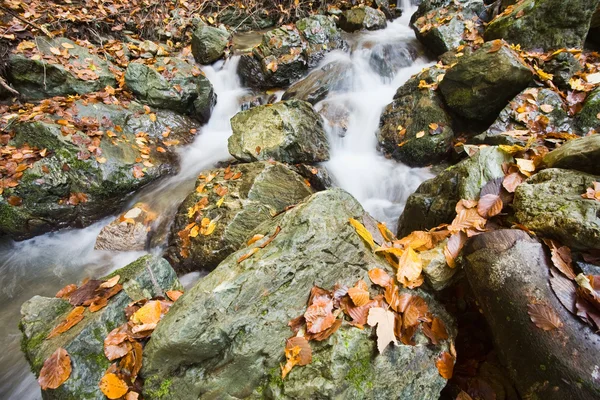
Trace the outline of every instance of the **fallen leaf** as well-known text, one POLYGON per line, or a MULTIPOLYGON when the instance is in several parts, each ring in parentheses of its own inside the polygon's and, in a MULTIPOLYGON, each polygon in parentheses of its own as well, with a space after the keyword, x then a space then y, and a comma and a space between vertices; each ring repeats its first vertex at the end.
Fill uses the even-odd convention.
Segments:
POLYGON ((60 387, 69 377, 72 370, 70 357, 67 351, 62 348, 58 348, 49 358, 45 360, 39 375, 38 382, 42 390, 53 389, 60 387))
POLYGON ((451 354, 447 352, 443 352, 436 361, 436 366, 440 375, 445 379, 451 379, 453 375, 454 362, 455 360, 451 354))
POLYGON ((237 262, 240 263, 245 260, 249 258, 256 253, 261 248, 257 247, 254 247, 256 248, 253 248, 247 253, 238 258, 237 262))
POLYGON ((69 296, 69 301, 72 305, 77 306, 83 305, 87 302, 92 300, 96 295, 96 290, 103 281, 99 280, 88 280, 88 281, 72 293, 70 297, 69 296))
POLYGON ((528 313, 532 322, 539 328, 546 331, 560 328, 564 325, 553 308, 545 304, 539 304, 528 304, 528 313))
POLYGON ((525 177, 518 172, 514 172, 505 176, 505 177, 502 184, 505 189, 510 193, 514 193, 517 187, 521 184, 526 180, 526 177, 525 177))
POLYGON ((499 39, 497 39, 492 42, 490 47, 487 52, 490 53, 496 52, 500 50, 503 46, 503 41, 499 39))
POLYGON ((77 324, 84 318, 83 314, 86 308, 82 306, 78 306, 73 309, 49 334, 45 339, 49 339, 67 331, 77 324))
POLYGON ((461 231, 462 232, 457 232, 451 235, 443 250, 446 262, 450 268, 456 268, 456 259, 460 253, 467 239, 467 235, 461 231))
POLYGON ((373 238, 371 234, 362 223, 353 218, 349 219, 350 224, 354 227, 359 236, 374 250, 375 248, 375 243, 373 238))
POLYGON ((183 292, 178 290, 169 290, 171 291, 166 291, 165 293, 168 298, 174 302, 178 300, 183 294, 183 292))
POLYGON ((418 296, 411 296, 408 301, 403 314, 403 326, 406 328, 417 326, 421 320, 425 317, 428 312, 428 306, 424 299, 418 296))
POLYGON ((554 109, 554 107, 552 105, 548 104, 544 104, 540 106, 540 109, 545 113, 551 113, 554 109))
POLYGON ((110 399, 118 399, 125 395, 129 389, 127 384, 120 378, 116 374, 112 373, 106 373, 102 378, 99 384, 100 389, 105 396, 110 399))
POLYGON ((332 312, 333 308, 333 300, 327 295, 314 296, 311 304, 304 313, 304 317, 307 323, 307 330, 311 333, 319 333, 331 327, 335 321, 335 317, 332 312))
POLYGON ((161 305, 159 301, 154 300, 148 302, 132 315, 131 321, 137 324, 155 324, 159 322, 161 315, 161 305))
POLYGON ((375 284, 380 286, 384 288, 388 286, 392 283, 392 279, 388 273, 384 270, 380 268, 374 268, 368 271, 368 275, 371 281, 375 284))
POLYGON ((115 276, 111 278, 99 285, 99 288, 111 288, 118 284, 120 277, 120 275, 115 275, 115 276))
POLYGON ((421 274, 422 270, 422 261, 420 255, 413 250, 410 246, 403 254, 399 261, 399 267, 397 272, 397 276, 398 282, 402 283, 405 286, 410 286, 412 282, 417 281, 421 274))
POLYGON ((551 250, 551 260, 554 266, 569 279, 573 280, 577 277, 573 269, 572 262, 571 250, 566 246, 561 246, 555 241, 546 239, 544 242, 551 250))
POLYGON ((502 210, 503 204, 502 200, 499 195, 491 194, 486 194, 479 199, 477 207, 477 211, 480 216, 484 218, 490 218, 499 214, 502 210))
POLYGON ((534 160, 530 160, 521 158, 517 158, 515 159, 520 172, 526 175, 531 175, 529 174, 535 171, 535 165, 533 161, 534 160))
POLYGON ((286 364, 281 367, 282 371, 282 379, 284 379, 294 366, 299 365, 301 366, 309 364, 312 360, 312 351, 308 342, 304 337, 293 337, 286 341, 285 355, 286 357, 286 364))
POLYGON ((343 319, 336 319, 332 326, 323 331, 316 334, 309 334, 310 336, 310 340, 322 341, 327 339, 328 338, 340 328, 343 322, 343 319))
POLYGON ((67 298, 77 289, 77 285, 73 284, 69 284, 64 287, 56 293, 55 297, 60 298, 67 298))
POLYGON ((370 301, 370 297, 367 284, 363 280, 359 280, 356 285, 348 290, 348 294, 352 300, 355 306, 359 307, 365 305, 370 301))
POLYGON ((420 131, 416 133, 416 138, 421 138, 425 136, 425 132, 424 131, 420 131))
POLYGON ((265 235, 261 234, 256 234, 249 240, 248 240, 247 244, 248 246, 265 237, 265 235))
POLYGON ((394 312, 385 309, 381 307, 371 307, 369 311, 367 322, 371 327, 377 326, 376 330, 377 338, 377 347, 380 355, 390 343, 398 344, 394 332, 395 320, 395 316, 394 312))

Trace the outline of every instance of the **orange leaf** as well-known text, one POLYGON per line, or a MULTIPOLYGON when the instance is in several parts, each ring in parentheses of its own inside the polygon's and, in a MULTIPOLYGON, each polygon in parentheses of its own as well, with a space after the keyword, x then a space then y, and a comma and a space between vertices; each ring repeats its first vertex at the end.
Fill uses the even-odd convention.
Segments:
POLYGON ((486 194, 480 198, 477 207, 477 211, 480 216, 484 218, 490 218, 498 214, 502 211, 503 205, 502 199, 498 195, 494 194, 486 194))
POLYGON ((260 247, 257 247, 253 248, 247 253, 238 258, 237 262, 240 263, 245 260, 249 258, 257 252, 258 252, 259 248, 260 247))
POLYGON ((328 295, 320 295, 314 297, 311 304, 307 309, 304 315, 307 325, 308 332, 313 333, 319 333, 329 328, 335 321, 335 317, 332 312, 333 308, 333 301, 328 295))
POLYGON ((308 342, 304 337, 293 337, 286 341, 285 355, 287 360, 285 365, 281 367, 282 369, 282 379, 284 379, 294 366, 297 365, 303 366, 309 364, 312 360, 312 351, 308 342))
POLYGON ((161 315, 161 305, 159 301, 150 301, 147 303, 133 314, 131 318, 131 321, 137 324, 155 324, 159 322, 161 315))
POLYGON ((375 284, 385 288, 386 287, 390 285, 392 281, 392 279, 385 270, 384 270, 380 268, 375 268, 370 270, 369 269, 368 273, 370 280, 375 284))
POLYGON ((102 378, 99 384, 101 390, 107 398, 112 399, 118 399, 123 396, 127 393, 129 389, 127 384, 121 379, 113 373, 106 373, 102 378))
POLYGON ((454 362, 455 360, 453 356, 447 352, 443 352, 436 361, 436 366, 440 375, 445 379, 451 379, 453 374, 454 362))
POLYGON ((422 263, 421 256, 417 253, 410 247, 403 253, 403 254, 399 261, 399 266, 397 274, 397 280, 401 283, 406 287, 412 286, 414 282, 418 282, 421 275, 422 269, 422 263))
POLYGON ((83 314, 86 308, 82 306, 78 306, 73 309, 67 316, 64 320, 59 323, 49 334, 46 339, 49 339, 67 331, 77 324, 84 318, 83 314))
POLYGON ((359 280, 356 285, 348 290, 348 294, 352 300, 354 304, 358 307, 362 306, 366 304, 370 301, 370 298, 367 285, 363 280, 359 280))
POLYGON ((526 180, 526 177, 525 177, 518 172, 514 172, 505 176, 502 183, 504 188, 510 193, 514 193, 517 187, 526 180))
POLYGON ((62 348, 58 348, 49 358, 45 360, 39 375, 38 382, 40 385, 42 390, 55 389, 62 385, 69 377, 72 370, 70 357, 67 351, 62 348))
POLYGON ((493 41, 491 46, 490 47, 487 52, 490 53, 496 52, 500 50, 503 46, 503 41, 499 39, 493 41))
POLYGON ((448 240, 444 249, 444 255, 447 263, 450 268, 456 268, 456 261, 455 261, 463 247, 467 239, 467 235, 463 232, 457 232, 452 235, 448 240))
POLYGON ((564 325, 553 308, 545 304, 528 304, 528 313, 532 322, 539 328, 546 331, 560 328, 564 325))
POLYGON ((118 284, 120 277, 120 275, 115 275, 115 276, 111 278, 99 285, 99 288, 111 288, 118 284))
POLYGON ((177 301, 180 296, 183 295, 183 292, 178 290, 172 290, 170 291, 166 291, 165 295, 166 294, 168 298, 174 302, 177 301))
POLYGON ((263 234, 256 234, 249 240, 248 240, 247 244, 248 246, 265 237, 264 236, 263 234))
POLYGON ((60 298, 67 298, 77 289, 77 285, 74 284, 70 284, 64 287, 56 293, 55 297, 60 298))

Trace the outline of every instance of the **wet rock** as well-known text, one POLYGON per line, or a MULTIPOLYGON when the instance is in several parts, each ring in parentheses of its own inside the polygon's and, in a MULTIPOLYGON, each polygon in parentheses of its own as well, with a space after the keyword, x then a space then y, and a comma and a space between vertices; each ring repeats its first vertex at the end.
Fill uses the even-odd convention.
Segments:
POLYGON ((588 94, 582 108, 575 117, 575 124, 577 128, 582 134, 593 133, 600 131, 600 121, 597 117, 600 112, 600 88, 596 88, 588 94))
POLYGON ((270 105, 255 107, 249 110, 240 112, 233 117, 231 121, 233 132, 228 141, 229 153, 239 160, 247 162, 274 159, 281 162, 292 163, 311 163, 329 160, 329 146, 321 118, 313 109, 309 103, 297 100, 289 100, 270 105))
POLYGON ((245 85, 255 88, 264 89, 288 86, 303 76, 309 68, 316 65, 324 56, 326 52, 346 46, 335 26, 328 17, 320 16, 313 16, 298 21, 295 27, 286 26, 269 31, 263 35, 261 44, 253 48, 251 54, 242 55, 238 67, 238 73, 245 85))
POLYGON ((351 111, 346 105, 331 101, 327 101, 322 103, 319 113, 323 118, 326 125, 340 137, 344 137, 349 127, 350 115, 351 111))
POLYGON ((22 122, 14 126, 15 137, 10 143, 19 147, 25 143, 33 147, 47 150, 47 155, 25 171, 17 187, 5 189, 0 200, 0 233, 18 239, 23 239, 64 227, 78 227, 85 226, 120 209, 134 191, 165 175, 175 172, 178 167, 176 144, 187 144, 194 138, 189 130, 199 128, 198 123, 191 119, 168 111, 155 111, 156 123, 139 104, 131 103, 127 109, 121 106, 99 103, 76 101, 69 110, 72 114, 99 125, 98 130, 102 135, 92 137, 75 129, 65 136, 56 120, 61 118, 54 114, 44 121, 22 122), (12 206, 6 201, 11 195, 22 199, 22 205, 12 206), (162 133, 170 129, 169 146, 165 145, 162 133), (138 132, 146 132, 145 142, 136 141, 138 132), (102 153, 91 154, 87 146, 97 146, 102 153), (142 158, 142 151, 148 151, 147 158, 142 158), (117 127, 122 130, 116 138, 117 127), (162 145, 164 152, 156 150, 162 145), (115 136, 109 137, 108 130, 115 136))
POLYGON ((238 250, 250 237, 251 231, 264 221, 281 212, 287 207, 295 205, 313 192, 301 176, 279 163, 258 162, 247 164, 240 164, 230 168, 229 176, 226 176, 227 171, 223 168, 202 172, 201 176, 207 177, 215 176, 208 184, 205 178, 200 177, 196 184, 196 190, 189 194, 179 207, 171 232, 167 257, 179 272, 188 272, 196 270, 211 271, 231 253, 238 250), (187 233, 183 232, 190 223, 202 221, 203 217, 215 222, 214 232, 206 235, 201 231, 194 237, 189 227, 187 233), (194 206, 199 203, 207 204, 195 211, 194 206), (241 178, 231 179, 236 173, 241 173, 241 178), (216 205, 220 199, 224 199, 220 205, 216 205))
POLYGON ((349 90, 352 86, 352 63, 349 61, 334 61, 318 69, 314 70, 304 78, 291 85, 282 96, 282 100, 296 99, 307 101, 313 105, 326 98, 330 92, 343 91, 349 90))
POLYGON ((326 190, 334 187, 332 179, 328 171, 324 166, 319 165, 297 164, 289 167, 300 175, 305 179, 305 183, 310 186, 313 190, 318 191, 326 190))
MULTIPOLYGON (((600 337, 561 304, 550 286, 550 268, 551 264, 541 244, 521 230, 501 230, 481 234, 473 238, 463 252, 465 272, 480 307, 490 327, 499 357, 506 367, 521 397, 540 398, 558 400, 566 398, 589 399, 598 397, 600 386, 596 377, 598 369, 597 360, 600 355, 600 337), (544 332, 532 322, 528 313, 528 304, 543 303, 554 310, 563 324, 561 328, 544 332)), ((554 268, 552 275, 561 274, 554 268)))
POLYGON ((231 36, 229 32, 224 29, 209 26, 204 23, 200 23, 196 29, 192 34, 192 52, 196 61, 201 64, 207 65, 213 63, 224 56, 226 50, 231 36))
POLYGON ((581 64, 579 62, 572 53, 566 52, 561 52, 548 61, 543 64, 544 71, 553 75, 553 82, 559 89, 567 91, 570 90, 569 80, 578 72, 582 70, 581 64))
POLYGON ((397 74, 399 70, 411 66, 418 55, 417 48, 412 46, 411 44, 387 43, 376 43, 371 49, 369 64, 374 71, 384 78, 392 79, 397 74))
POLYGON ((37 100, 50 97, 83 94, 98 91, 108 86, 117 87, 117 81, 110 69, 117 68, 109 62, 91 53, 88 48, 81 46, 66 38, 56 38, 52 39, 40 37, 35 39, 39 58, 40 52, 43 58, 37 59, 31 55, 19 54, 20 53, 11 54, 8 60, 8 78, 13 87, 27 100, 37 100), (59 50, 68 57, 55 55, 51 52, 59 50), (66 44, 70 49, 63 48, 62 44, 66 44))
POLYGON ((593 181, 600 181, 600 177, 575 171, 552 168, 541 171, 516 188, 513 206, 517 220, 529 229, 544 237, 550 237, 573 249, 600 249, 600 202, 582 198, 581 195, 586 192, 586 188, 593 187, 593 181))
POLYGON ((405 83, 397 92, 392 103, 387 106, 382 113, 377 134, 379 144, 384 153, 410 166, 423 166, 443 160, 449 151, 454 134, 451 126, 452 122, 437 91, 427 88, 419 89, 419 83, 422 79, 430 83, 435 82, 437 77, 444 72, 440 68, 433 67, 420 73, 405 83))
POLYGON ((156 214, 150 211, 147 205, 138 202, 135 206, 123 213, 101 230, 96 240, 94 248, 100 250, 123 251, 142 251, 146 249, 146 245, 149 239, 151 230, 150 225, 152 221, 156 218, 156 214))
POLYGON ((216 102, 216 95, 210 82, 197 67, 183 60, 173 57, 164 58, 159 56, 154 64, 150 65, 140 62, 133 62, 128 65, 125 75, 125 84, 140 100, 154 107, 176 111, 194 116, 202 122, 207 122, 216 102))
POLYGON ((43 391, 43 398, 48 400, 59 399, 106 399, 97 384, 111 363, 104 355, 104 339, 112 329, 126 322, 124 309, 130 302, 163 295, 165 290, 181 289, 175 273, 166 260, 149 255, 143 257, 110 275, 121 275, 119 283, 123 285, 123 290, 109 300, 106 307, 93 313, 88 310, 84 311, 84 319, 68 331, 50 339, 45 339, 50 332, 73 308, 67 300, 37 296, 24 303, 21 309, 22 320, 19 327, 23 333, 22 348, 34 373, 38 375, 44 361, 60 346, 70 354, 72 370, 70 377, 57 389, 43 391))
POLYGON ((503 39, 510 43, 520 44, 523 49, 548 51, 563 48, 582 48, 589 29, 592 16, 598 5, 598 0, 575 0, 567 2, 560 0, 525 0, 516 4, 510 12, 495 19, 488 24, 485 31, 485 40, 503 39))
POLYGON ((553 168, 570 169, 584 172, 596 175, 600 175, 600 166, 597 161, 600 159, 600 136, 595 135, 585 137, 568 141, 560 147, 552 151, 545 156, 543 160, 546 167, 553 168))
MULTIPOLYGON (((361 330, 345 325, 324 342, 311 342, 313 361, 307 366, 294 368, 285 380, 281 380, 280 363, 283 359, 285 339, 292 335, 286 322, 304 313, 308 294, 313 285, 328 288, 337 283, 351 285, 359 279, 368 280, 366 271, 374 267, 388 268, 382 258, 373 254, 348 222, 351 217, 360 219, 366 215, 357 201, 341 189, 316 193, 305 202, 258 227, 254 232, 271 236, 278 226, 281 230, 271 243, 239 264, 237 260, 260 242, 232 254, 211 273, 180 298, 155 331, 145 349, 143 370, 145 395, 150 397, 161 388, 168 388, 167 397, 175 399, 196 399, 207 393, 218 398, 371 398, 375 392, 383 398, 411 398, 436 399, 445 384, 435 366, 435 359, 449 344, 443 343, 441 348, 428 345, 425 337, 418 333, 416 346, 394 345, 379 356, 370 329, 361 330)), ((412 291, 425 297, 432 312, 451 326, 449 316, 436 301, 422 291, 412 291)))
POLYGON ((533 73, 514 51, 504 44, 499 50, 494 51, 493 47, 497 46, 497 42, 488 42, 471 55, 461 57, 456 65, 448 70, 439 87, 447 105, 458 114, 469 119, 479 121, 489 121, 494 119, 510 100, 529 85, 533 77, 533 73))
POLYGON ((420 254, 423 266, 423 274, 426 282, 433 290, 440 291, 447 287, 455 281, 455 277, 460 270, 457 268, 452 268, 447 265, 444 250, 448 240, 444 240, 432 249, 423 251, 418 254, 420 254))
POLYGON ((515 144, 524 145, 530 136, 530 131, 543 133, 550 132, 562 132, 573 133, 573 121, 568 115, 564 104, 559 94, 549 89, 528 88, 515 97, 500 113, 495 122, 483 133, 473 138, 473 143, 484 143, 494 145, 506 144, 510 145, 515 144), (524 131, 520 135, 516 131, 524 131))
POLYGON ((366 6, 359 6, 346 11, 340 16, 339 24, 340 28, 347 32, 354 32, 362 29, 371 30, 376 30, 385 28, 387 26, 386 17, 382 11, 366 6))
POLYGON ((485 14, 485 3, 481 0, 464 0, 460 1, 438 0, 425 0, 420 4, 418 9, 411 18, 411 25, 418 40, 426 47, 437 56, 468 43, 467 35, 483 35, 482 21, 479 16, 485 14))
POLYGON ((456 204, 460 199, 473 200, 477 199, 481 189, 487 182, 504 176, 501 164, 512 162, 512 157, 496 147, 484 147, 474 155, 443 171, 436 177, 421 184, 415 193, 408 198, 405 208, 399 220, 399 228, 398 237, 403 237, 416 230, 427 230, 444 223, 451 223, 456 214, 455 210, 456 204))

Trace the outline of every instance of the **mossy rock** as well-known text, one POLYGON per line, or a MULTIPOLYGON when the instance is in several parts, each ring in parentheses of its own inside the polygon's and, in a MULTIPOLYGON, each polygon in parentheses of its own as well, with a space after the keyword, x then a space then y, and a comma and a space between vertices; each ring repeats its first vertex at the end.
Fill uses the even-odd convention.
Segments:
POLYGON ((326 53, 333 50, 347 50, 347 44, 342 37, 336 26, 334 20, 330 17, 322 15, 316 15, 298 20, 295 25, 299 32, 306 40, 308 45, 304 50, 309 68, 315 67, 324 58, 326 53))
POLYGON ((596 88, 588 94, 582 108, 575 117, 575 125, 581 134, 594 133, 600 131, 600 121, 598 118, 598 114, 600 114, 600 88, 596 88))
POLYGON ((340 28, 347 32, 354 32, 360 30, 373 30, 384 29, 387 25, 386 16, 382 11, 366 6, 359 6, 343 12, 339 20, 339 24, 340 28))
POLYGON ((560 147, 547 154, 543 159, 544 165, 550 168, 570 169, 584 172, 595 175, 600 175, 600 165, 597 160, 600 160, 600 135, 593 135, 568 141, 560 147))
POLYGON ((228 46, 231 35, 227 30, 210 26, 202 22, 197 27, 192 34, 192 52, 197 63, 206 65, 211 64, 223 57, 228 46))

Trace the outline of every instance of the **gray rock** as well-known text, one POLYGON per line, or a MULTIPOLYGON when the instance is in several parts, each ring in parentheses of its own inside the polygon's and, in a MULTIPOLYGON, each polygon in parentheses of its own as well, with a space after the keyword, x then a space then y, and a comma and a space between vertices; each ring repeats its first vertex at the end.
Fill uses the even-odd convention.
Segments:
POLYGON ((563 48, 582 48, 590 26, 592 16, 598 5, 598 0, 574 0, 567 2, 560 0, 526 0, 520 2, 506 15, 496 18, 487 25, 485 32, 485 40, 503 39, 514 44, 520 44, 523 49, 530 50, 541 50, 545 51, 563 48))
POLYGON ((216 102, 216 95, 210 82, 197 67, 183 60, 173 57, 164 58, 160 56, 153 65, 146 64, 142 61, 129 63, 125 75, 125 84, 140 100, 151 106, 187 114, 194 116, 202 122, 207 122, 210 117, 211 112, 216 102))
POLYGON ((138 103, 132 103, 127 107, 97 103, 77 101, 67 110, 80 119, 87 118, 87 123, 97 123, 100 136, 99 148, 102 155, 93 155, 87 150, 93 139, 84 132, 78 130, 65 136, 56 120, 62 118, 57 115, 49 116, 46 120, 18 123, 13 127, 14 137, 10 144, 20 146, 26 143, 33 147, 47 150, 47 156, 34 163, 32 168, 26 169, 17 187, 5 189, 0 201, 0 233, 16 239, 23 239, 61 228, 86 226, 116 211, 124 205, 130 194, 155 180, 168 174, 176 172, 178 168, 177 145, 167 146, 163 142, 162 132, 170 130, 169 140, 184 144, 191 142, 193 137, 189 130, 199 128, 198 123, 191 119, 168 111, 156 111, 156 123, 138 103), (135 135, 140 132, 148 133, 144 146, 149 152, 146 162, 152 163, 144 166, 140 147, 135 135), (67 200, 74 193, 84 193, 88 200, 73 204, 67 200), (23 199, 22 205, 12 206, 6 200, 10 195, 23 199), (134 176, 134 169, 138 169, 143 175, 134 176), (107 131, 113 131, 114 137, 108 137, 107 131), (157 150, 160 145, 164 148, 164 153, 157 150), (117 126, 122 130, 117 136, 117 126))
POLYGON ((94 248, 100 250, 125 251, 142 251, 146 249, 146 245, 149 239, 151 230, 149 225, 155 217, 152 214, 147 205, 138 202, 135 206, 120 215, 114 220, 103 228, 97 236, 94 248))
POLYGON ((233 117, 231 121, 233 132, 228 141, 228 148, 231 155, 240 160, 246 162, 274 159, 281 162, 292 163, 311 163, 329 160, 329 146, 321 118, 313 109, 309 103, 297 100, 290 100, 270 105, 258 106, 246 111, 240 112, 233 117))
POLYGON ((108 86, 117 87, 117 81, 110 69, 117 68, 109 62, 92 53, 87 49, 66 38, 56 38, 52 39, 39 37, 34 40, 43 58, 38 60, 23 54, 11 54, 8 60, 8 79, 13 86, 25 99, 34 100, 57 96, 63 96, 88 93, 98 91, 108 86), (70 58, 66 59, 52 53, 51 49, 63 51, 68 51, 70 58), (66 50, 62 45, 63 43, 74 47, 66 50))
POLYGON ((282 96, 282 100, 296 99, 306 101, 314 105, 328 96, 330 92, 346 91, 352 88, 352 63, 349 61, 334 61, 318 69, 314 70, 304 78, 291 85, 282 96))
MULTIPOLYGON (((442 348, 426 345, 427 339, 419 332, 416 337, 417 346, 398 345, 389 348, 381 355, 376 354, 375 343, 369 331, 343 325, 340 330, 323 342, 311 343, 314 361, 306 367, 296 367, 282 382, 280 369, 285 341, 291 334, 286 322, 304 313, 309 292, 314 284, 328 289, 337 283, 351 285, 359 279, 367 279, 367 271, 373 267, 387 268, 385 261, 370 250, 348 222, 349 218, 361 218, 366 215, 357 201, 341 189, 316 193, 305 202, 257 228, 254 232, 271 236, 278 225, 282 230, 269 245, 241 263, 236 261, 250 249, 242 249, 228 257, 215 270, 179 299, 157 328, 144 351, 143 375, 145 379, 144 394, 153 399, 162 388, 166 398, 186 400, 209 395, 216 398, 358 398, 408 398, 437 399, 445 383, 435 367, 435 360, 448 343, 443 343, 442 348)), ((441 317, 450 328, 452 322, 440 305, 422 291, 412 291, 425 298, 433 314, 441 317)))
POLYGON ((332 18, 322 15, 315 15, 313 16, 301 19, 296 22, 296 27, 300 33, 306 40, 308 44, 304 50, 309 68, 315 67, 324 57, 326 53, 332 50, 340 49, 345 50, 348 46, 337 29, 335 23, 332 18))
POLYGON ((596 175, 600 175, 600 166, 598 162, 600 158, 600 136, 595 135, 585 137, 568 141, 560 147, 552 151, 545 156, 543 160, 544 164, 550 168, 572 169, 596 175))
POLYGON ((225 168, 201 172, 203 176, 215 176, 208 184, 202 177, 197 180, 196 187, 203 186, 204 190, 200 193, 195 190, 189 194, 179 207, 171 232, 167 257, 179 272, 188 272, 196 270, 212 270, 231 253, 238 250, 250 237, 251 231, 264 221, 281 212, 287 207, 295 205, 314 192, 306 184, 303 178, 282 164, 265 162, 248 163, 230 167, 233 174, 240 172, 242 176, 237 179, 225 178, 225 168), (202 220, 203 217, 215 221, 216 227, 210 235, 204 235, 200 232, 195 238, 185 234, 183 239, 179 234, 192 222, 202 220), (208 203, 204 208, 190 215, 188 210, 204 198, 208 198, 208 203), (227 193, 223 196, 215 193, 215 188, 227 188, 227 193), (218 207, 216 203, 223 197, 224 201, 218 207), (187 252, 189 256, 182 256, 187 252))
POLYGON ((533 77, 533 73, 514 51, 504 44, 499 50, 490 52, 497 43, 489 41, 471 55, 461 57, 456 65, 448 70, 439 87, 447 105, 458 114, 469 119, 479 121, 489 121, 494 119, 510 100, 529 85, 533 77))
MULTIPOLYGON (((471 239, 463 252, 463 267, 478 304, 490 327, 499 358, 506 367, 521 397, 557 400, 566 399, 596 399, 600 393, 600 384, 597 378, 597 360, 600 355, 600 337, 561 304, 550 286, 550 280, 555 280, 560 273, 554 268, 550 274, 551 264, 541 244, 521 230, 501 230, 481 234, 471 239), (562 328, 544 331, 535 325, 528 314, 528 304, 542 303, 552 308, 563 324, 562 328)), ((574 284, 564 278, 566 286, 574 284)))
POLYGON ((385 28, 387 25, 386 16, 382 11, 366 6, 359 6, 343 12, 339 20, 339 24, 340 28, 347 32, 353 32, 364 29, 369 30, 376 30, 385 28))
POLYGON ((573 133, 573 121, 566 112, 566 107, 558 93, 549 89, 528 88, 515 97, 500 113, 495 122, 483 133, 474 137, 472 142, 496 145, 505 144, 510 145, 515 144, 524 145, 527 141, 531 131, 540 133, 559 132, 573 133), (525 131, 521 137, 506 133, 517 130, 525 131), (548 123, 544 124, 536 119, 547 118, 548 123), (551 111, 547 112, 542 109, 551 106, 551 111))
POLYGON ((444 253, 444 249, 448 240, 444 240, 432 249, 423 251, 419 253, 423 264, 423 274, 426 281, 432 289, 439 291, 444 289, 449 286, 455 281, 455 277, 460 270, 458 267, 452 268, 446 263, 446 259, 444 253))
POLYGON ((351 110, 346 105, 331 101, 326 101, 321 104, 321 108, 318 113, 323 117, 325 124, 335 133, 340 137, 344 137, 349 127, 351 110))
POLYGON ((437 76, 444 72, 439 68, 434 67, 423 71, 405 83, 397 92, 392 103, 386 106, 381 116, 377 136, 379 145, 384 153, 410 166, 423 166, 443 160, 450 150, 453 137, 452 122, 448 113, 438 92, 428 88, 419 89, 419 82, 423 80, 430 84, 435 82, 437 76), (431 129, 430 124, 438 124, 437 129, 431 129))
POLYGON ((96 399, 101 400, 106 398, 100 390, 98 383, 111 363, 104 355, 104 339, 110 331, 127 321, 124 310, 130 302, 163 295, 166 290, 181 289, 177 276, 166 260, 149 255, 143 257, 110 275, 121 275, 119 282, 124 286, 123 290, 109 300, 106 307, 93 313, 86 309, 84 319, 68 331, 50 339, 45 339, 48 334, 73 308, 67 300, 36 296, 24 303, 21 309, 22 320, 19 327, 23 333, 22 348, 34 373, 38 375, 45 360, 60 346, 70 354, 72 370, 70 377, 57 389, 43 391, 43 398, 48 400, 59 399, 96 399))
POLYGON ((231 36, 230 33, 223 29, 212 27, 201 22, 192 34, 192 52, 196 61, 201 64, 207 65, 213 63, 224 56, 226 50, 231 36))
POLYGON ((541 171, 516 188, 513 206, 517 220, 529 229, 544 237, 553 238, 574 250, 581 249, 600 249, 600 202, 582 198, 581 195, 585 193, 587 188, 593 187, 593 181, 600 181, 600 177, 575 171, 551 168, 541 171))
POLYGON ((456 204, 460 199, 471 200, 476 200, 483 186, 490 181, 505 176, 501 164, 513 162, 512 157, 496 147, 486 147, 480 150, 476 154, 445 170, 436 177, 421 184, 415 193, 408 198, 405 208, 399 220, 399 228, 398 237, 403 237, 416 230, 427 230, 444 223, 451 223, 456 214, 455 210, 456 204))
POLYGON ((581 64, 579 62, 572 53, 566 52, 562 52, 554 56, 553 56, 551 60, 544 62, 543 67, 544 71, 553 75, 553 81, 559 89, 566 91, 570 90, 569 80, 578 72, 582 70, 581 64))
POLYGON ((376 43, 371 48, 371 52, 369 60, 369 64, 374 71, 384 78, 391 79, 398 73, 398 71, 413 64, 418 55, 418 49, 409 43, 376 43))
POLYGON ((600 88, 596 88, 588 94, 582 108, 575 117, 575 124, 577 129, 583 134, 594 133, 600 131, 600 121, 597 116, 600 114, 600 88))

